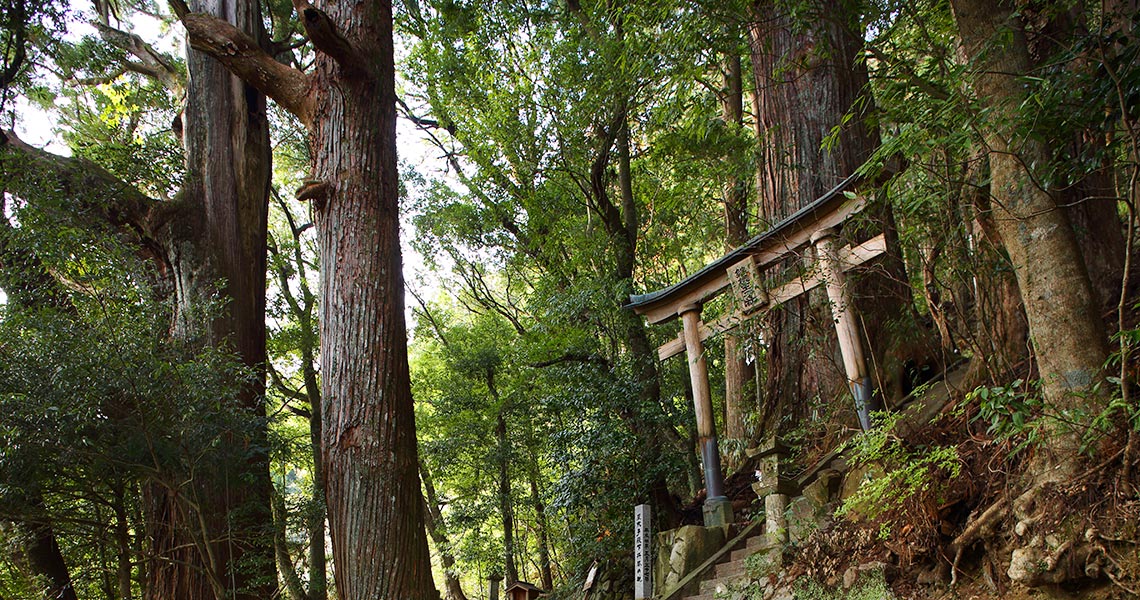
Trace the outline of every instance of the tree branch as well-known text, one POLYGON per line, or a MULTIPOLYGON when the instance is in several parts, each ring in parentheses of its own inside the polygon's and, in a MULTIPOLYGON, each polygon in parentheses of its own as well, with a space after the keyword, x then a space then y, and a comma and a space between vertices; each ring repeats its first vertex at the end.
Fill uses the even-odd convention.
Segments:
POLYGON ((363 53, 356 48, 340 34, 336 26, 326 13, 314 7, 305 0, 294 0, 294 5, 300 15, 302 24, 311 42, 316 49, 327 55, 339 64, 342 68, 351 73, 371 77, 375 75, 374 71, 369 64, 362 60, 363 53))
POLYGON ((533 368, 543 368, 563 363, 572 362, 595 364, 610 369, 610 362, 603 356, 596 354, 587 354, 570 352, 561 356, 550 359, 528 364, 533 368))
POLYGON ((181 17, 192 47, 217 59, 233 73, 275 101, 283 108, 294 115, 307 127, 311 127, 313 115, 312 98, 309 93, 310 78, 300 71, 277 61, 249 36, 222 19, 201 13, 189 13, 181 17))
POLYGON ((171 58, 157 51, 137 35, 117 29, 105 23, 97 22, 93 24, 98 30, 102 39, 108 43, 129 53, 138 59, 139 63, 126 62, 127 70, 152 77, 159 81, 170 91, 180 96, 182 92, 182 79, 171 58))
POLYGON ((113 175, 98 165, 82 158, 59 156, 26 144, 11 131, 5 131, 0 134, 0 187, 26 200, 48 193, 56 194, 68 200, 67 205, 75 215, 85 217, 95 214, 141 249, 145 257, 162 259, 164 255, 155 234, 171 214, 163 205, 113 175))

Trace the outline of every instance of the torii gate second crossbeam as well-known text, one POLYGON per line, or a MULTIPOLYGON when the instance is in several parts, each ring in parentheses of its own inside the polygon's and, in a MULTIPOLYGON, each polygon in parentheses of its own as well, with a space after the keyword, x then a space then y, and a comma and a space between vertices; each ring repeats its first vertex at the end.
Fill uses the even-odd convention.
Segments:
POLYGON ((852 176, 819 198, 761 234, 682 281, 659 291, 630 297, 629 307, 653 324, 663 323, 678 317, 682 319, 683 331, 680 337, 661 346, 658 350, 661 361, 683 351, 687 353, 707 494, 704 509, 705 526, 716 526, 733 522, 731 504, 725 496, 703 342, 710 336, 728 331, 758 312, 771 309, 821 285, 826 285, 846 374, 862 427, 870 429, 871 389, 854 307, 846 283, 845 272, 886 252, 885 236, 881 234, 857 246, 835 247, 835 231, 848 219, 866 207, 866 197, 859 192, 860 177, 852 176), (809 245, 814 251, 815 259, 807 274, 765 291, 759 273, 809 245), (701 307, 731 286, 736 290, 740 306, 736 312, 721 318, 710 325, 701 320, 701 307))

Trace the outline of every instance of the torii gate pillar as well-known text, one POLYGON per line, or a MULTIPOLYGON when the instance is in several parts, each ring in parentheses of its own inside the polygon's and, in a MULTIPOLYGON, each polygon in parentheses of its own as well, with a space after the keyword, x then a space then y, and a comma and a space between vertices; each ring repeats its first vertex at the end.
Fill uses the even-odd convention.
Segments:
POLYGON ((724 494, 724 485, 708 378, 708 371, 699 329, 701 322, 701 305, 695 304, 684 307, 680 312, 683 324, 684 337, 694 403, 707 496, 703 509, 705 527, 723 526, 733 522, 731 503, 724 494))
POLYGON ((857 324, 857 317, 846 282, 845 274, 835 251, 833 230, 825 229, 813 234, 811 240, 816 252, 818 264, 825 279, 828 296, 849 387, 853 396, 860 424, 864 431, 870 430, 872 426, 870 415, 877 408, 871 395, 871 385, 857 324))

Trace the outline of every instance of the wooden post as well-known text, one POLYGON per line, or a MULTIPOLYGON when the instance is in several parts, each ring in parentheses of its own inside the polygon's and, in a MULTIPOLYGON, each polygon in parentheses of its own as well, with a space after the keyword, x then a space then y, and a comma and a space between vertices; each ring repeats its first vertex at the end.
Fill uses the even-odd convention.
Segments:
POLYGON ((731 504, 724 495, 724 487, 708 378, 708 370, 700 334, 700 305, 688 305, 681 310, 687 356, 697 422, 699 440, 707 494, 704 509, 705 525, 709 527, 726 525, 732 522, 731 504))
POLYGON ((826 287, 840 347, 846 375, 855 403, 861 426, 865 431, 871 428, 870 413, 876 408, 871 397, 871 386, 857 323, 857 314, 853 306, 843 270, 835 251, 833 231, 829 229, 816 232, 812 237, 818 264, 826 283, 826 287))

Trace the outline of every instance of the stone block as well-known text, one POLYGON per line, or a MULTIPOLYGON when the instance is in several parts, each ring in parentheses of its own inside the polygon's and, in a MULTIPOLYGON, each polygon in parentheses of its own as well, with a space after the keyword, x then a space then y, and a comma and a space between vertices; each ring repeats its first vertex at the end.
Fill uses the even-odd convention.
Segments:
POLYGON ((812 533, 819 528, 820 510, 808 497, 800 497, 791 502, 786 517, 789 541, 796 544, 803 542, 812 533))
POLYGON ((656 535, 657 556, 654 566, 654 581, 658 582, 654 595, 663 596, 672 591, 684 576, 701 564, 721 548, 728 541, 729 527, 706 527, 691 525, 675 529, 661 532, 656 535))
POLYGON ((734 519, 731 501, 724 497, 706 499, 703 505, 703 515, 705 526, 710 528, 727 526, 731 525, 734 519))

